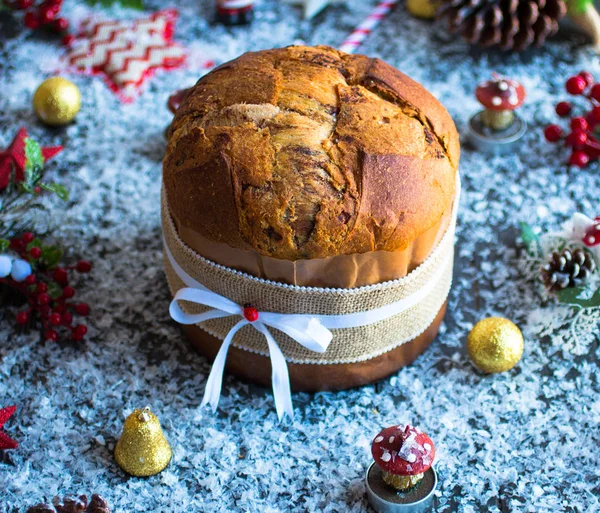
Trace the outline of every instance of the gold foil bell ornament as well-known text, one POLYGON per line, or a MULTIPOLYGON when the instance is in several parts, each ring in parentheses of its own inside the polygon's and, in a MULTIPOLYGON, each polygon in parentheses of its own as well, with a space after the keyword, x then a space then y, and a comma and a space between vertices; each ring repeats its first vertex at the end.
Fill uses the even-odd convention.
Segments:
POLYGON ((34 94, 33 101, 33 107, 40 120, 49 125, 57 126, 67 124, 73 120, 80 109, 81 99, 80 91, 76 85, 69 80, 56 76, 48 79, 41 83, 34 94))
POLYGON ((522 334, 518 327, 508 319, 497 317, 491 317, 479 321, 470 332, 467 342, 467 348, 470 359, 477 368, 486 373, 504 372, 514 367, 519 361, 523 353, 524 343, 522 334))
POLYGON ((143 409, 136 409, 125 421, 122 434, 116 445, 114 455, 119 466, 129 474, 140 477, 156 475, 168 465, 172 457, 172 450, 162 431, 158 418, 147 407, 143 409))

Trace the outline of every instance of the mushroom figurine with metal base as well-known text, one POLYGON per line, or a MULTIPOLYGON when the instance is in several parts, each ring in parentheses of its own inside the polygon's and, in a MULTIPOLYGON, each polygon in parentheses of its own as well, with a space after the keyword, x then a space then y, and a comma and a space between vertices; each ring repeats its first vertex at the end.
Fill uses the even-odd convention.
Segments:
POLYGON ((437 482, 437 476, 432 466, 435 455, 435 447, 430 438, 416 427, 400 425, 386 428, 377 435, 373 441, 371 449, 374 462, 367 471, 366 484, 369 501, 378 513, 419 513, 429 511, 437 482))
POLYGON ((513 112, 524 103, 526 93, 524 87, 517 81, 501 77, 495 74, 493 78, 479 85, 476 90, 476 98, 484 106, 485 110, 478 113, 469 120, 470 137, 472 142, 478 149, 497 154, 512 150, 524 134, 526 130, 526 122, 513 112))

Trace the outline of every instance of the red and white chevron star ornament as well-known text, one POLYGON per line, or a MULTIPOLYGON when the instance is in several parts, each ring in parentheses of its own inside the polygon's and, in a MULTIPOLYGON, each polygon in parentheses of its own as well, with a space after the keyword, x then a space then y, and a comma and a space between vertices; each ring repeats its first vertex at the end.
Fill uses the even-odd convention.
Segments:
POLYGON ((66 58, 69 69, 80 73, 104 76, 105 83, 125 102, 131 102, 139 95, 140 89, 145 80, 153 75, 157 69, 170 70, 183 66, 186 61, 186 48, 172 41, 174 25, 179 13, 175 10, 163 10, 155 13, 148 17, 129 22, 109 20, 105 21, 86 20, 82 25, 81 31, 71 43, 66 58))

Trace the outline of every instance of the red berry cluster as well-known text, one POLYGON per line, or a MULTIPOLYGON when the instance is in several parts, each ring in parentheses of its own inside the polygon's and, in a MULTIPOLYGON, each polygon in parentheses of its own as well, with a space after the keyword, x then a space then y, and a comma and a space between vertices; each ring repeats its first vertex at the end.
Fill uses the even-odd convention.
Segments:
MULTIPOLYGON (((589 100, 590 110, 583 116, 573 116, 570 120, 570 132, 566 135, 560 126, 555 124, 547 126, 544 133, 546 140, 553 143, 563 140, 566 146, 571 148, 571 154, 568 164, 582 168, 587 166, 589 162, 600 159, 600 143, 598 139, 599 135, 596 129, 600 127, 600 83, 595 83, 594 78, 589 72, 583 71, 577 75, 569 78, 566 82, 565 86, 568 93, 575 96, 580 96, 589 100)), ((562 101, 556 105, 556 112, 559 116, 564 118, 572 116, 573 106, 570 102, 562 101)))
POLYGON ((24 20, 24 25, 28 28, 34 30, 42 26, 48 27, 58 33, 64 33, 69 27, 69 23, 67 19, 59 16, 63 0, 45 0, 37 4, 34 0, 5 0, 5 4, 12 9, 25 11, 24 20))
POLYGON ((0 284, 4 284, 21 293, 27 300, 27 308, 16 315, 16 322, 20 325, 27 325, 34 314, 38 315, 43 326, 44 338, 51 341, 58 341, 61 331, 70 334, 71 339, 75 341, 81 341, 87 333, 87 326, 83 324, 73 325, 73 315, 86 316, 91 312, 88 303, 71 301, 76 294, 76 289, 69 284, 70 279, 69 272, 87 273, 91 271, 92 263, 81 259, 75 266, 62 267, 55 265, 45 265, 45 256, 42 248, 38 247, 33 233, 27 232, 20 237, 11 239, 10 244, 11 249, 31 264, 33 271, 24 281, 18 282, 9 277, 0 279, 0 284))

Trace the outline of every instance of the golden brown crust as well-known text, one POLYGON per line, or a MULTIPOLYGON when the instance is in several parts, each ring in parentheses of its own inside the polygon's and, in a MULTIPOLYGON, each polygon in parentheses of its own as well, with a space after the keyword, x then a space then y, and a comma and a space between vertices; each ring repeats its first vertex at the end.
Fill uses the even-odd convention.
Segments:
POLYGON ((382 250, 393 251, 405 249, 411 241, 438 223, 452 203, 459 155, 458 135, 448 112, 424 88, 381 60, 345 54, 327 47, 290 47, 246 54, 219 67, 201 79, 182 102, 171 125, 168 148, 164 163, 164 182, 172 211, 179 224, 194 230, 209 239, 276 258, 294 260, 382 250))

